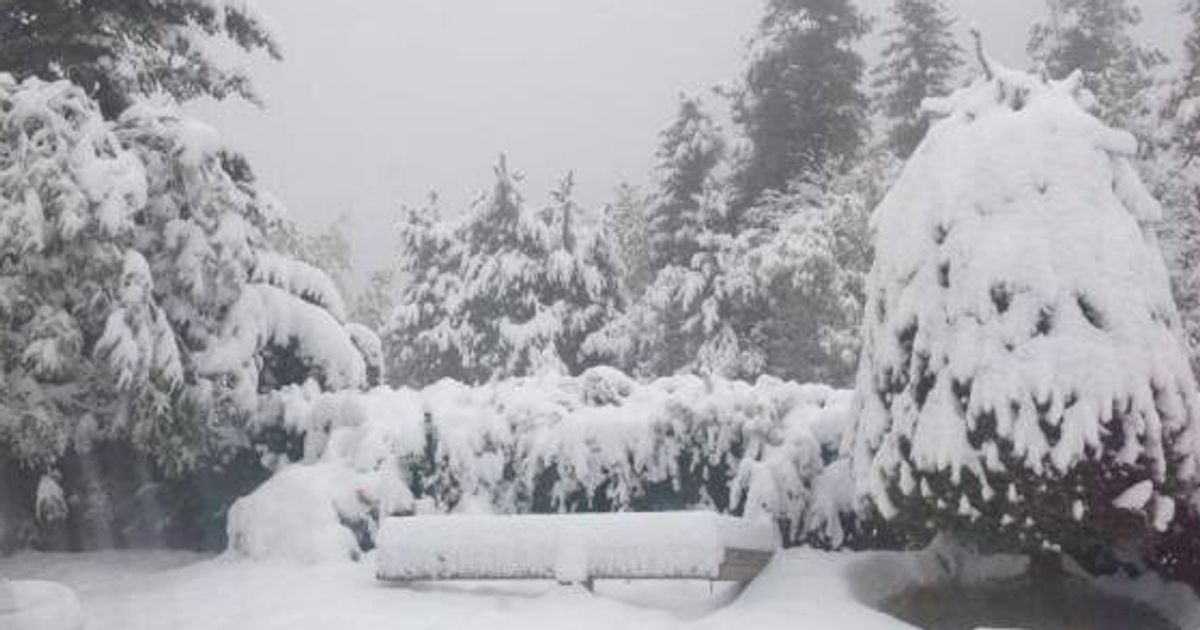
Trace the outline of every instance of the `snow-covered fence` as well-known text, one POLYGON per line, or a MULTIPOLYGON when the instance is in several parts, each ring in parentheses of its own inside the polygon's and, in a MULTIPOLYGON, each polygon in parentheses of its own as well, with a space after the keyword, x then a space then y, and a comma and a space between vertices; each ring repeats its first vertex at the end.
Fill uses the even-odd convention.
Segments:
POLYGON ((389 518, 382 523, 378 538, 377 575, 381 580, 396 581, 516 579, 554 579, 563 583, 589 583, 598 579, 696 579, 745 582, 756 576, 779 546, 779 533, 769 519, 736 518, 703 511, 687 512, 500 516, 449 515, 389 518))
MULTIPOLYGON (((278 400, 277 416, 288 431, 305 436, 303 461, 286 464, 263 488, 236 504, 230 514, 230 546, 250 555, 292 554, 297 549, 320 549, 316 557, 353 553, 372 544, 379 519, 394 515, 485 512, 506 514, 576 512, 659 511, 701 508, 731 514, 766 513, 779 524, 787 542, 801 540, 812 511, 838 509, 845 503, 814 497, 814 486, 840 486, 819 479, 837 449, 850 396, 847 392, 765 378, 754 384, 684 375, 640 384, 613 370, 600 367, 577 377, 542 377, 499 382, 474 388, 445 380, 422 391, 378 389, 368 392, 323 393, 296 388, 278 400), (345 533, 348 524, 359 537, 341 535, 331 542, 306 541, 284 544, 281 530, 310 533, 326 522, 345 533), (294 514, 295 528, 280 521, 282 514, 294 514), (301 514, 298 505, 310 505, 314 514, 301 514), (313 475, 329 481, 314 484, 313 475)), ((837 515, 823 514, 814 521, 836 526, 837 515)))

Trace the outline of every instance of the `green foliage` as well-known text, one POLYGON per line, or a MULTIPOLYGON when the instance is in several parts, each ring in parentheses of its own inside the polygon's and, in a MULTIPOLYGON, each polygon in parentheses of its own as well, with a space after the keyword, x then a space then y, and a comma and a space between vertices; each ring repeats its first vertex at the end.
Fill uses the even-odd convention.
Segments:
POLYGON ((962 63, 962 50, 951 33, 955 20, 947 15, 947 10, 941 0, 896 0, 890 10, 898 23, 883 33, 889 41, 882 54, 883 60, 873 71, 873 87, 879 91, 880 109, 892 121, 887 136, 889 146, 899 158, 907 158, 925 136, 930 124, 928 116, 922 110, 922 104, 927 98, 949 94, 956 71, 962 63))
POLYGON ((247 9, 245 4, 195 0, 8 0, 0 9, 0 66, 20 79, 33 76, 49 80, 63 77, 85 88, 98 102, 106 118, 113 119, 139 96, 162 91, 181 101, 204 96, 219 98, 235 95, 257 102, 256 96, 245 74, 221 68, 204 40, 218 37, 246 51, 264 50, 274 58, 280 58, 280 48, 257 15, 247 9))
POLYGON ((734 115, 751 145, 735 176, 737 190, 736 209, 750 206, 766 191, 784 192, 795 178, 848 168, 865 141, 868 100, 859 87, 865 68, 863 59, 851 46, 870 30, 868 20, 847 0, 771 0, 760 24, 758 37, 751 51, 750 65, 734 97, 734 115))

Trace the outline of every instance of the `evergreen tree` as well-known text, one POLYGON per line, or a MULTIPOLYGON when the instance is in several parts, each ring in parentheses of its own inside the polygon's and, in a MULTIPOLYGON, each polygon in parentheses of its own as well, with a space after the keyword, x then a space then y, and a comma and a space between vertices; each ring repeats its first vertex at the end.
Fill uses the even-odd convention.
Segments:
POLYGON ((373 330, 382 331, 387 323, 387 319, 394 308, 394 299, 397 289, 397 272, 392 269, 380 269, 369 274, 366 286, 356 298, 354 305, 352 318, 373 330))
POLYGON ((653 278, 653 271, 651 267, 651 251, 649 232, 649 214, 650 198, 636 187, 626 184, 621 184, 616 188, 614 201, 605 207, 603 219, 603 231, 613 239, 620 260, 624 262, 625 274, 624 283, 632 297, 640 296, 653 278))
POLYGON ((1139 147, 1131 135, 1109 129, 1078 106, 1078 76, 1057 84, 985 63, 987 77, 936 105, 946 119, 936 124, 874 216, 876 261, 868 281, 864 346, 856 390, 855 425, 845 438, 859 492, 916 545, 938 531, 950 531, 984 548, 1038 552, 1061 549, 1095 568, 1121 546, 1143 542, 1167 531, 1195 495, 1200 415, 1196 386, 1179 341, 1179 322, 1152 230, 1162 213, 1131 165, 1139 147))
POLYGON ((555 351, 569 374, 578 375, 597 362, 584 351, 585 341, 625 309, 626 291, 621 280, 625 272, 613 244, 614 238, 604 230, 603 224, 590 229, 583 225, 583 211, 573 200, 574 178, 569 174, 552 193, 553 205, 548 209, 550 218, 552 251, 547 262, 545 292, 541 299, 560 319, 554 337, 555 351))
POLYGON ((961 49, 954 39, 951 29, 954 23, 941 0, 895 0, 890 10, 898 23, 883 34, 890 40, 882 53, 883 61, 874 71, 873 87, 880 91, 881 110, 891 121, 888 137, 889 147, 902 159, 907 158, 924 137, 930 123, 921 106, 925 99, 950 93, 955 73, 961 64, 961 49))
POLYGON ((725 374, 742 374, 747 365, 758 363, 745 355, 739 335, 730 325, 721 291, 722 247, 730 240, 726 193, 714 172, 722 160, 725 145, 717 128, 696 99, 684 97, 675 120, 661 133, 657 170, 657 186, 650 200, 647 227, 651 280, 635 305, 587 342, 588 352, 644 376, 663 376, 682 371, 700 371, 725 374))
POLYGON ((554 194, 554 204, 540 213, 529 211, 516 187, 516 179, 502 158, 496 169, 495 187, 457 225, 445 225, 430 211, 407 212, 402 228, 402 263, 400 269, 406 283, 386 333, 389 373, 395 383, 419 387, 447 377, 471 384, 544 372, 579 372, 592 363, 582 352, 583 342, 621 309, 625 295, 619 279, 623 272, 605 234, 580 228, 581 211, 572 199, 573 183, 569 177, 554 194))
POLYGON ((648 226, 651 270, 657 272, 669 266, 688 266, 698 251, 703 233, 712 228, 711 217, 705 215, 701 207, 702 197, 713 185, 713 172, 723 157, 724 143, 718 130, 697 99, 684 97, 681 101, 676 120, 661 133, 658 154, 658 187, 649 212, 648 226))
POLYGON ((1153 84, 1152 70, 1167 60, 1158 48, 1138 44, 1129 31, 1141 23, 1141 11, 1126 0, 1048 0, 1050 19, 1033 27, 1028 48, 1030 55, 1043 66, 1052 78, 1062 79, 1077 70, 1084 74, 1083 84, 1098 100, 1099 116, 1108 123, 1128 128, 1144 136, 1138 122, 1150 115, 1144 95, 1153 84))
POLYGON ((18 84, 5 74, 0 79, 0 304, 0 459, 14 459, 33 470, 53 467, 75 439, 92 437, 77 426, 89 421, 91 434, 113 429, 113 424, 96 425, 112 418, 126 395, 151 383, 162 388, 158 393, 167 395, 178 381, 177 365, 165 343, 155 360, 142 363, 136 355, 141 337, 151 346, 158 346, 160 327, 150 320, 154 312, 141 267, 128 247, 135 215, 146 202, 146 182, 136 157, 123 148, 101 118, 95 104, 78 88, 65 82, 45 83, 35 79, 18 84))
POLYGON ((204 96, 219 98, 235 95, 257 101, 247 75, 221 67, 207 40, 220 39, 247 51, 264 50, 275 58, 281 57, 278 44, 250 3, 203 0, 174 0, 168 3, 149 0, 8 0, 0 9, 0 67, 21 79, 35 75, 45 80, 65 78, 84 88, 98 102, 106 118, 113 119, 138 97, 162 91, 181 101, 204 96))
POLYGON ((400 214, 397 280, 402 287, 384 331, 385 356, 389 381, 396 386, 422 387, 443 378, 467 381, 456 321, 451 318, 462 280, 458 273, 462 264, 463 251, 450 230, 442 220, 436 197, 431 196, 428 204, 403 208, 400 214))
POLYGON ((736 175, 737 195, 734 206, 740 210, 754 203, 765 191, 784 192, 793 179, 847 167, 865 141, 868 100, 858 87, 864 71, 864 61, 850 46, 869 31, 869 23, 848 0, 770 0, 753 47, 748 70, 734 97, 735 121, 741 126, 750 145, 736 175))
POLYGON ((762 372, 784 379, 844 386, 851 384, 858 351, 858 334, 865 293, 865 278, 871 259, 866 198, 857 179, 799 186, 785 194, 771 193, 750 212, 774 217, 742 232, 728 249, 727 293, 740 307, 745 338, 756 340, 763 357, 762 372))

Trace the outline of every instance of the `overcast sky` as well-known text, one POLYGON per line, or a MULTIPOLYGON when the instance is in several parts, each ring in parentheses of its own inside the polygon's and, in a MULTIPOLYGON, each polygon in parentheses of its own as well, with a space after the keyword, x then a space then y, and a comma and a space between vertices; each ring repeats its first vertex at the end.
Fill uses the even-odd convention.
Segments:
MULTIPOLYGON (((251 61, 250 70, 267 104, 264 110, 236 102, 196 104, 192 109, 219 129, 229 143, 248 154, 263 184, 279 196, 306 229, 318 229, 340 218, 353 242, 358 275, 387 264, 393 254, 395 212, 402 202, 419 202, 436 189, 448 210, 465 203, 474 192, 489 185, 495 156, 506 151, 511 166, 527 175, 524 191, 529 203, 543 204, 548 189, 568 170, 575 171, 580 201, 597 207, 606 201, 617 182, 646 183, 660 129, 671 120, 680 92, 703 93, 736 77, 743 65, 743 52, 761 11, 761 0, 369 0, 257 0, 284 42, 284 62, 251 61)), ((1011 66, 1026 67, 1025 45, 1030 25, 1042 15, 1045 0, 946 0, 965 28, 972 20, 981 26, 993 55, 1011 66)), ((1182 36, 1175 0, 1142 0, 1146 9, 1145 34, 1174 56, 1182 36)), ((859 0, 864 9, 878 14, 891 0, 859 0)))

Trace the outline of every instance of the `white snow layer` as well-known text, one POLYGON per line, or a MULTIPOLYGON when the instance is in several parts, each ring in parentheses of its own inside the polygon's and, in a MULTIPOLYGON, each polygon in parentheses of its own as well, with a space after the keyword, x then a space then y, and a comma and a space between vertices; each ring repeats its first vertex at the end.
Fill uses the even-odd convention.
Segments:
POLYGON ((366 384, 366 363, 345 328, 328 310, 309 303, 285 290, 266 284, 252 284, 244 287, 238 300, 231 308, 219 341, 201 359, 202 368, 209 373, 236 372, 253 365, 260 351, 271 342, 285 348, 291 340, 296 340, 303 356, 320 370, 325 379, 325 385, 331 389, 360 388, 366 384))
MULTIPOLYGON (((606 367, 575 377, 549 376, 505 381, 474 388, 446 380, 421 391, 385 389, 322 393, 312 386, 292 388, 280 395, 281 415, 287 428, 306 434, 304 459, 277 474, 297 477, 278 481, 238 501, 228 527, 234 549, 257 557, 278 555, 308 562, 341 555, 345 538, 337 529, 343 521, 361 523, 366 513, 389 515, 454 509, 509 513, 530 509, 519 497, 532 497, 542 472, 553 465, 559 478, 550 491, 554 509, 564 509, 568 495, 604 493, 615 510, 630 510, 630 501, 650 483, 677 482, 686 472, 679 456, 686 449, 699 453, 702 461, 729 465, 731 496, 747 498, 747 513, 767 513, 801 534, 810 509, 817 505, 811 489, 822 468, 822 449, 834 449, 844 423, 850 393, 765 378, 754 384, 682 375, 642 385, 606 367), (462 498, 458 505, 436 505, 430 497, 415 504, 406 476, 410 465, 426 456, 427 432, 436 437, 437 478, 452 481, 462 498), (290 528, 326 531, 329 536, 303 544, 265 540, 290 528)), ((837 514, 818 521, 836 531, 837 514)), ((847 505, 846 500, 824 499, 822 507, 847 505)))
POLYGON ((1130 162, 1137 148, 1133 136, 1107 128, 1076 104, 1076 78, 1055 84, 996 66, 995 76, 928 105, 945 117, 933 128, 873 217, 877 251, 870 279, 852 449, 859 490, 872 496, 886 515, 891 507, 883 480, 912 475, 899 454, 901 442, 911 444, 911 464, 921 472, 971 473, 983 481, 987 467, 999 465, 993 441, 974 449, 967 437, 976 419, 994 413, 998 438, 1012 443, 1015 456, 1034 474, 1064 473, 1080 462, 1106 451, 1101 439, 1118 423, 1127 438, 1114 460, 1123 465, 1150 461, 1155 488, 1160 490, 1172 461, 1176 480, 1185 484, 1196 479, 1198 405, 1194 382, 1178 333, 1179 320, 1153 230, 1145 223, 1159 219, 1162 210, 1140 182, 1130 162), (923 401, 916 394, 923 371, 938 375, 923 401), (1038 424, 1042 418, 1061 429, 1061 439, 1051 441, 1038 424))
MULTIPOLYGON (((827 553, 797 548, 780 552, 762 574, 740 594, 732 587, 700 581, 599 582, 594 595, 540 581, 447 583, 398 588, 378 584, 370 561, 300 566, 291 563, 251 562, 229 557, 213 560, 184 552, 108 552, 88 554, 22 554, 5 560, 0 571, 20 579, 41 579, 63 582, 78 593, 88 630, 264 630, 277 628, 291 630, 368 629, 414 625, 431 628, 485 628, 492 630, 578 629, 715 630, 729 629, 788 630, 800 627, 866 630, 909 630, 913 627, 876 610, 880 603, 911 588, 934 587, 952 581, 973 584, 1010 579, 1024 568, 1023 561, 1009 557, 973 557, 944 544, 916 553, 827 553)), ((1108 578, 1091 582, 1106 591, 1146 603, 1182 628, 1200 628, 1200 604, 1186 586, 1164 584, 1153 579, 1108 578)))
POLYGON ((83 630, 84 620, 77 597, 71 589, 61 584, 39 580, 8 580, 0 576, 0 628, 7 630, 83 630))
POLYGON ((701 511, 689 512, 499 516, 479 515, 420 516, 389 518, 382 523, 377 540, 376 564, 378 576, 396 580, 514 578, 554 578, 561 582, 580 582, 590 577, 669 578, 717 579, 727 549, 774 551, 779 547, 779 531, 770 518, 739 518, 701 511))

